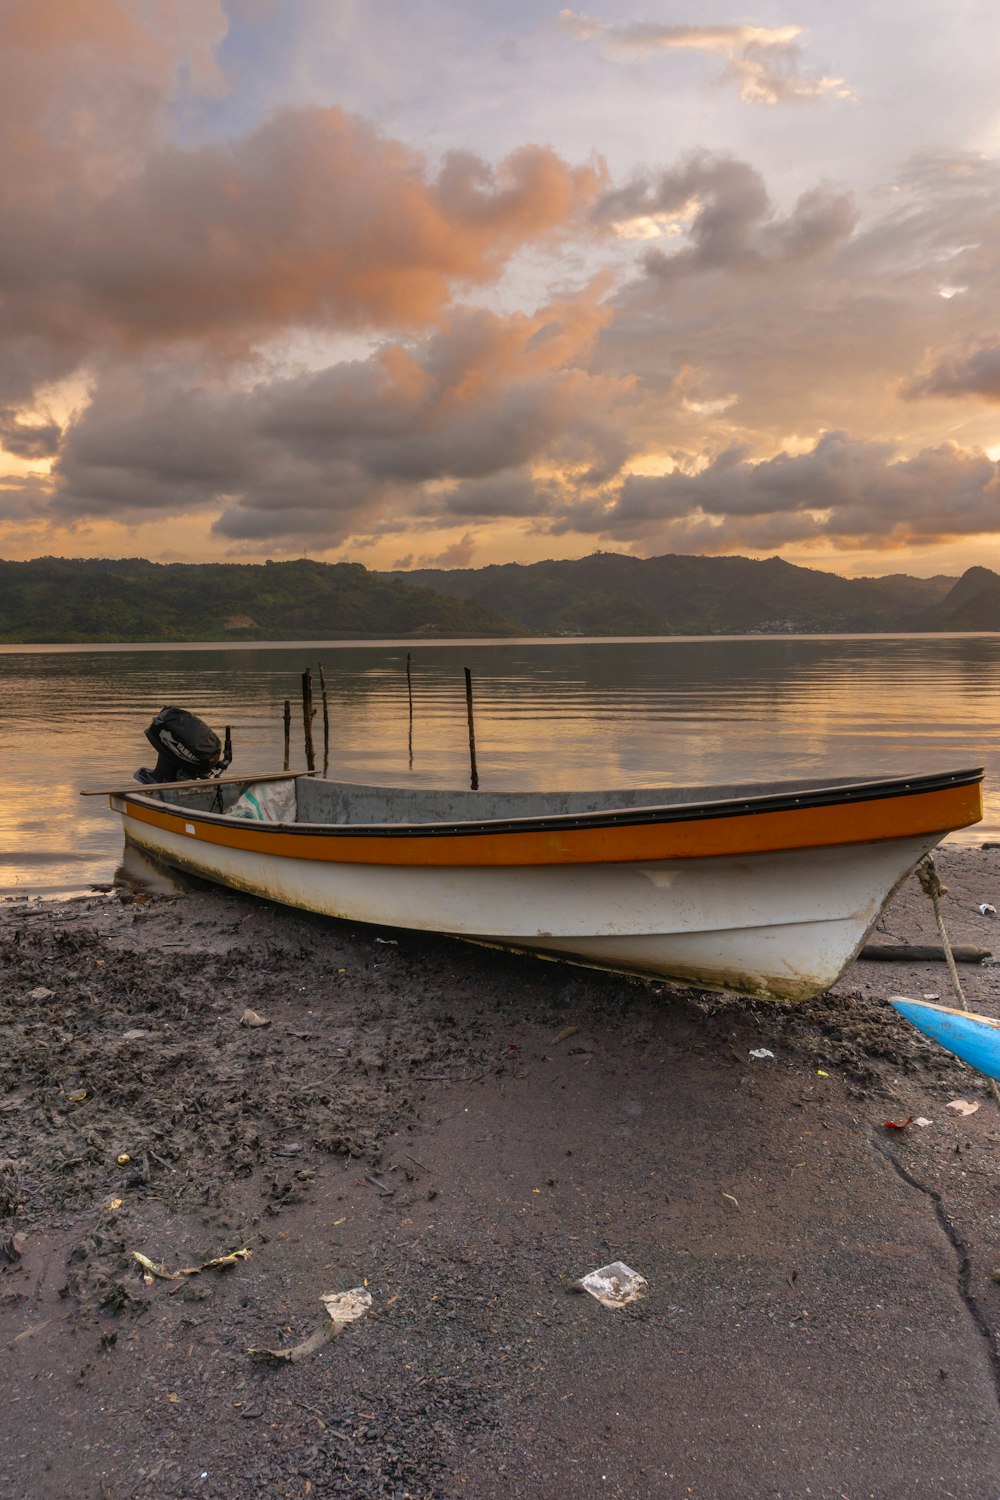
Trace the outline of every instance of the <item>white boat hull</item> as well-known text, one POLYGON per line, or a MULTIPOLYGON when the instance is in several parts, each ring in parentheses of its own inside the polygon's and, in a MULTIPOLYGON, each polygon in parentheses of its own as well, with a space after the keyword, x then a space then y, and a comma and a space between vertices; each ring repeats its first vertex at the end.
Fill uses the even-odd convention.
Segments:
POLYGON ((311 861, 206 842, 134 818, 122 807, 125 833, 130 842, 167 863, 219 883, 279 902, 338 918, 441 933, 586 964, 747 994, 801 1000, 830 986, 863 945, 889 893, 940 838, 938 833, 817 849, 793 849, 719 857, 567 865, 409 866, 311 861))

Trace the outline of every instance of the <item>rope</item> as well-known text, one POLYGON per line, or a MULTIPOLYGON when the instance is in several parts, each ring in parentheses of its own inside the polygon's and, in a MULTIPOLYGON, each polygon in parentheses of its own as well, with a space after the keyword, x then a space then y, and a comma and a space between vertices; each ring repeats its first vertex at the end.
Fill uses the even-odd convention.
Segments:
MULTIPOLYGON (((952 948, 946 930, 941 909, 941 898, 948 893, 948 888, 942 884, 932 857, 928 855, 918 865, 916 872, 921 888, 932 900, 935 917, 952 983, 961 1007, 968 1014, 973 1014, 967 1002, 960 980, 952 948)), ((989 1078, 989 1084, 995 1101, 1000 1107, 1000 1089, 996 1080, 989 1078)))

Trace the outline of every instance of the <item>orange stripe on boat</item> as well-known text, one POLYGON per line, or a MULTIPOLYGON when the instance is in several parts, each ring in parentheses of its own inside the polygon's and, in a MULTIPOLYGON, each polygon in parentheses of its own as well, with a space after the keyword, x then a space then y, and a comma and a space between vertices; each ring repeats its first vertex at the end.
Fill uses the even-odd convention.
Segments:
POLYGON ((307 861, 393 866, 486 867, 623 863, 733 856, 783 850, 831 847, 946 832, 974 824, 982 817, 982 789, 978 782, 929 791, 805 807, 612 826, 446 833, 353 834, 344 826, 301 825, 297 832, 186 810, 176 812, 128 797, 112 797, 111 806, 135 820, 201 843, 307 861))

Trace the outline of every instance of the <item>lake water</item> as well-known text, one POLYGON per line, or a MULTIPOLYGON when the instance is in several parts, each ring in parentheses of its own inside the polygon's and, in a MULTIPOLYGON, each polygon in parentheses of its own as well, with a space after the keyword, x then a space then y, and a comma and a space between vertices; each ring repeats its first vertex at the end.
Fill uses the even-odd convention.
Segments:
MULTIPOLYGON (((102 798, 80 798, 79 787, 128 783, 135 768, 155 760, 142 731, 166 703, 189 708, 218 730, 233 726, 236 772, 281 769, 284 699, 293 700, 292 766, 302 769, 301 671, 324 664, 331 722, 330 775, 407 785, 469 785, 469 763, 464 666, 473 672, 479 780, 483 788, 607 787, 710 783, 986 766, 986 820, 959 838, 973 844, 1000 834, 1000 635, 917 637, 913 635, 437 643, 334 643, 185 647, 0 647, 0 747, 4 786, 0 806, 0 893, 59 894, 111 880, 121 857, 121 825, 102 798), (406 653, 411 653, 414 720, 410 760, 406 653)), ((318 712, 315 734, 322 763, 322 724, 318 712)))

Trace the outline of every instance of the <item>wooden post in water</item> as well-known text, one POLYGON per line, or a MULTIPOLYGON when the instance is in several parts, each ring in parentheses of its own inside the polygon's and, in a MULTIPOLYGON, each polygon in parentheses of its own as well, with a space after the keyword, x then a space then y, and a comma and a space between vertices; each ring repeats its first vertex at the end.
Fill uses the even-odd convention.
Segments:
POLYGON ((326 775, 329 765, 330 729, 327 688, 326 686, 323 666, 320 661, 318 667, 321 689, 323 724, 323 743, 324 747, 323 768, 323 774, 326 775))
POLYGON ((284 747, 283 770, 288 771, 290 767, 290 736, 291 714, 290 700, 284 700, 283 727, 284 725, 284 747))
POLYGON ((312 722, 315 712, 313 705, 311 671, 307 668, 302 675, 302 695, 304 740, 307 769, 310 773, 315 770, 315 757, 312 732, 312 722))
POLYGON ((470 668, 464 668, 465 676, 471 774, 471 790, 479 790, 479 783, 476 754, 473 706, 472 681, 470 668))
POLYGON ((409 718, 408 741, 408 757, 409 769, 413 768, 413 702, 411 668, 411 652, 406 653, 406 672, 408 695, 409 718))

